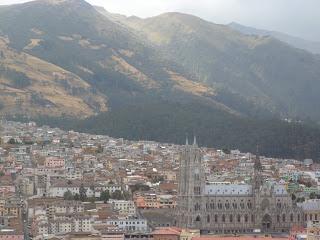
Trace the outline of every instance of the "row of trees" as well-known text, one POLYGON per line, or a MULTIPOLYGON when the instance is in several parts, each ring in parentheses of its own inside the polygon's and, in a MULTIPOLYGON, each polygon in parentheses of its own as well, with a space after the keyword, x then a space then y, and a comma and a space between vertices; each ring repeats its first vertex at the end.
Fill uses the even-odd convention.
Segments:
MULTIPOLYGON (((305 197, 296 197, 296 195, 294 194, 292 194, 292 200, 298 202, 303 202, 305 201, 305 197)), ((309 199, 320 199, 320 194, 316 194, 315 192, 311 192, 309 195, 309 199)))
POLYGON ((85 202, 87 201, 94 202, 97 200, 101 201, 108 202, 109 199, 123 200, 127 200, 130 198, 130 194, 128 192, 124 191, 117 190, 112 193, 111 193, 107 190, 100 193, 100 197, 99 198, 93 197, 88 197, 87 194, 87 189, 82 186, 84 185, 82 185, 79 190, 79 193, 71 194, 73 193, 69 190, 64 193, 64 199, 67 200, 73 200, 85 202))

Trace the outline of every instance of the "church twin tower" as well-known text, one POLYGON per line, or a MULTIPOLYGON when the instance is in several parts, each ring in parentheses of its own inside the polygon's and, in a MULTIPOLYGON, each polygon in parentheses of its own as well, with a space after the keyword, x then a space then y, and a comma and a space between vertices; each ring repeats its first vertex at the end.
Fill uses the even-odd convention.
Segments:
POLYGON ((192 145, 188 145, 188 140, 186 140, 186 144, 183 149, 181 153, 180 159, 178 199, 177 216, 177 224, 182 227, 189 228, 193 227, 195 221, 200 223, 199 215, 197 220, 195 217, 196 213, 201 210, 202 202, 202 197, 204 193, 205 187, 205 176, 203 160, 201 150, 198 146, 196 142, 196 138, 195 137, 192 145))

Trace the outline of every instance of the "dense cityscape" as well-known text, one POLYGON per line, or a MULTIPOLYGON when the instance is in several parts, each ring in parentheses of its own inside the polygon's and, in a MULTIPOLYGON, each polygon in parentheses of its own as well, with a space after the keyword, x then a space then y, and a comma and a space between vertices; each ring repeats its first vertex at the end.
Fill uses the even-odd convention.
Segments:
POLYGON ((306 158, 303 162, 292 159, 278 159, 259 156, 258 147, 256 153, 242 153, 238 150, 199 148, 195 139, 183 146, 147 141, 131 141, 98 135, 93 135, 43 126, 37 126, 35 122, 23 123, 2 120, 0 135, 1 140, 0 155, 0 239, 123 239, 181 239, 185 240, 216 239, 224 237, 233 237, 239 239, 263 238, 282 239, 319 239, 320 223, 320 164, 306 158), (269 204, 267 195, 273 199, 269 204), (253 212, 256 206, 261 209, 253 212), (193 159, 195 164, 187 163, 193 159), (271 195, 266 194, 272 188, 271 195), (201 195, 203 190, 208 195, 201 195), (192 172, 194 177, 187 175, 192 172))

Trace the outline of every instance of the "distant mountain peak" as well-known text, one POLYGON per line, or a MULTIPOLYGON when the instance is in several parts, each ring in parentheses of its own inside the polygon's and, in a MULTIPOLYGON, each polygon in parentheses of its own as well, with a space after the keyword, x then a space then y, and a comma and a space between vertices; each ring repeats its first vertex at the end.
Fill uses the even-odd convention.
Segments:
POLYGON ((22 5, 36 5, 41 4, 45 5, 60 6, 65 6, 76 7, 81 6, 88 7, 92 7, 87 1, 83 0, 34 0, 36 1, 28 2, 22 5))
POLYGON ((231 23, 227 25, 232 29, 239 32, 243 34, 250 35, 265 36, 269 36, 273 38, 277 39, 290 45, 296 48, 302 49, 308 51, 312 53, 319 54, 320 52, 320 42, 316 42, 307 40, 299 37, 289 35, 289 34, 284 33, 276 31, 266 30, 243 25, 236 22, 231 22, 231 23))

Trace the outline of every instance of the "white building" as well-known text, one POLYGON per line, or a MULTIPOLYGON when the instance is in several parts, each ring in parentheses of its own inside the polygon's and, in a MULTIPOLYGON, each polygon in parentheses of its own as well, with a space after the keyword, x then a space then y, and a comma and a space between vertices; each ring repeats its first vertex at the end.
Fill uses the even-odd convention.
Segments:
POLYGON ((146 219, 137 219, 130 218, 126 219, 111 219, 106 221, 107 224, 114 225, 123 230, 127 232, 144 232, 148 230, 147 221, 146 219))
POLYGON ((124 214, 128 216, 135 216, 136 214, 136 209, 135 205, 133 201, 119 200, 110 199, 109 202, 113 207, 113 209, 119 211, 120 214, 124 214))

